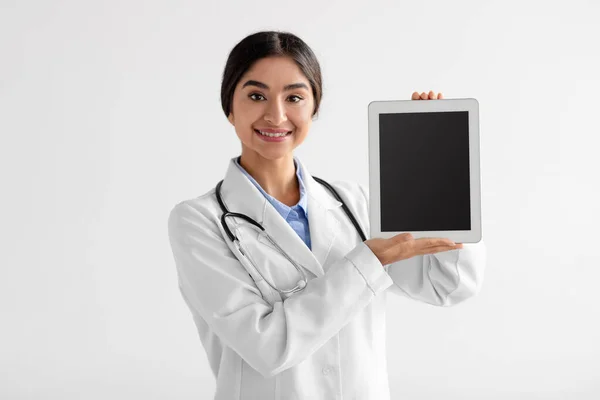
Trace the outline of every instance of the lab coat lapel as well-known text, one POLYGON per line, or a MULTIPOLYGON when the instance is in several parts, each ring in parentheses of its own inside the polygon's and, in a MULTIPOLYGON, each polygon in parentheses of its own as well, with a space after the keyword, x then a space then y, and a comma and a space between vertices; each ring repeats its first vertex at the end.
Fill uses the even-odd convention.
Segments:
POLYGON ((334 210, 343 205, 333 197, 329 190, 315 180, 300 160, 296 156, 296 160, 302 169, 302 177, 305 184, 307 195, 307 207, 312 251, 320 266, 324 266, 328 256, 341 227, 339 219, 335 215, 334 210))
MULTIPOLYGON (((233 212, 244 213, 262 225, 269 234, 290 257, 303 267, 318 277, 324 275, 324 264, 340 228, 340 222, 331 211, 342 204, 333 198, 322 185, 315 181, 297 157, 294 157, 302 171, 302 175, 307 194, 308 217, 312 251, 308 247, 263 195, 235 164, 235 158, 231 159, 221 190, 221 195, 228 209, 233 212)), ((236 223, 247 223, 239 218, 235 218, 236 223)), ((234 219, 228 217, 229 224, 234 219)))

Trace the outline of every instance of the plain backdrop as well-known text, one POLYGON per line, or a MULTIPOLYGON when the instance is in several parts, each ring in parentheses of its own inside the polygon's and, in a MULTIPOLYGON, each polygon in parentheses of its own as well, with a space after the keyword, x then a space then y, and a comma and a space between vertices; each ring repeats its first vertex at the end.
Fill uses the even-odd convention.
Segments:
POLYGON ((448 98, 476 98, 480 104, 483 235, 488 252, 484 285, 479 295, 453 308, 439 308, 393 295, 388 296, 388 361, 392 399, 600 399, 599 192, 600 3, 593 1, 362 1, 74 1, 32 1, 0 0, 0 399, 210 399, 216 386, 191 316, 178 291, 175 267, 167 236, 167 214, 177 202, 204 194, 223 178, 230 159, 240 153, 240 143, 220 107, 220 79, 228 53, 244 36, 259 30, 286 30, 301 36, 315 52, 323 68, 324 96, 321 111, 306 141, 295 151, 313 174, 328 180, 352 180, 368 186, 367 104, 374 100, 409 99, 413 91, 440 91, 448 98))

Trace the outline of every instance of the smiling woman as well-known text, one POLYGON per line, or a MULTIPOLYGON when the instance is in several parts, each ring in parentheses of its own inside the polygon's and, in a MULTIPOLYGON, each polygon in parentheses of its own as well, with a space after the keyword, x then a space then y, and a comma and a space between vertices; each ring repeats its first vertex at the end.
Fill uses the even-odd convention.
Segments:
MULTIPOLYGON (((395 288, 395 293, 434 305, 445 306, 456 304, 475 294, 481 283, 482 249, 452 243, 445 239, 415 239, 402 234, 388 239, 366 237, 369 230, 369 209, 367 191, 355 182, 338 181, 331 185, 312 175, 293 152, 306 138, 322 99, 321 69, 313 52, 301 39, 290 33, 268 31, 255 33, 243 39, 231 51, 223 73, 221 99, 223 110, 241 142, 241 156, 230 159, 225 178, 204 195, 179 202, 171 211, 168 223, 170 241, 176 265, 180 291, 193 316, 216 381, 215 400, 244 399, 274 400, 279 399, 390 399, 386 360, 386 289, 395 288)), ((416 93, 419 99, 434 98, 435 94, 416 93)))
POLYGON ((311 48, 295 35, 282 32, 259 32, 245 38, 232 49, 224 69, 221 93, 222 108, 229 121, 234 126, 242 148, 239 163, 260 185, 268 194, 281 201, 285 200, 294 204, 300 199, 300 188, 295 177, 295 167, 292 151, 304 141, 310 129, 313 117, 318 111, 322 95, 322 78, 320 66, 311 48))

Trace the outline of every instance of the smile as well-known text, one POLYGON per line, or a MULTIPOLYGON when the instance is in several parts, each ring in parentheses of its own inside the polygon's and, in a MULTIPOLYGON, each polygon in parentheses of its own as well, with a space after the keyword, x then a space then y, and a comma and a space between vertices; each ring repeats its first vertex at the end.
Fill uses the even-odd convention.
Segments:
POLYGON ((254 131, 259 134, 263 136, 272 137, 283 137, 291 134, 292 132, 290 131, 286 133, 272 133, 260 131, 255 129, 254 131))

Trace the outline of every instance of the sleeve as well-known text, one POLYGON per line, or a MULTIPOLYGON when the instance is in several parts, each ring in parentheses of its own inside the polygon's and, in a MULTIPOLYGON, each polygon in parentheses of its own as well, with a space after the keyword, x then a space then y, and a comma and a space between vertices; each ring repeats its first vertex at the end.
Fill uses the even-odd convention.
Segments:
MULTIPOLYGON (((462 302, 478 293, 482 285, 486 259, 486 248, 483 239, 477 243, 464 243, 462 249, 453 250, 424 255, 419 255, 384 266, 384 268, 394 282, 389 291, 415 300, 437 306, 451 306, 462 302)), ((368 215, 369 199, 368 193, 361 184, 360 186, 367 203, 367 225, 369 221, 368 215)))
POLYGON ((169 239, 177 270, 179 288, 189 307, 199 314, 224 343, 235 351, 250 365, 265 377, 271 377, 299 363, 318 349, 342 328, 376 296, 392 285, 392 281, 377 258, 365 244, 361 243, 330 267, 324 276, 310 279, 305 289, 272 306, 263 299, 260 292, 242 265, 229 248, 209 214, 182 202, 173 207, 168 220, 169 239))

